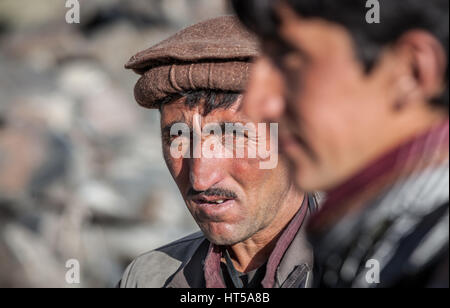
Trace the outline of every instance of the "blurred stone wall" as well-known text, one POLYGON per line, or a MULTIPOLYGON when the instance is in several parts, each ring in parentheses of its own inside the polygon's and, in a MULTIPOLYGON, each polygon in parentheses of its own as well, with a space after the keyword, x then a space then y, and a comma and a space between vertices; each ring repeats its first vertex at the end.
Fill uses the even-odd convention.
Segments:
POLYGON ((181 28, 202 20, 230 13, 225 0, 79 0, 81 8, 81 24, 71 26, 65 22, 65 0, 0 0, 0 287, 67 287, 65 263, 69 259, 78 259, 81 267, 81 284, 74 287, 113 287, 127 264, 136 256, 196 230, 196 225, 187 210, 163 161, 160 147, 159 116, 157 112, 140 108, 133 99, 133 86, 138 77, 122 67, 131 55, 167 37, 181 28))

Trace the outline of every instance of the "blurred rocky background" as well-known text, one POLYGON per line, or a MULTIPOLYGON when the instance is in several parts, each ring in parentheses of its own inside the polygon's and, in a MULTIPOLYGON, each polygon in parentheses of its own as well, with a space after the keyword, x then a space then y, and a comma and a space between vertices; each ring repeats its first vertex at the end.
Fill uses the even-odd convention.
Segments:
POLYGON ((66 0, 0 0, 0 287, 112 287, 117 283, 126 265, 138 255, 197 230, 163 162, 160 147, 158 113, 138 107, 133 98, 133 86, 138 77, 131 72, 124 70, 123 65, 131 55, 165 38, 188 25, 230 12, 226 0, 79 0, 81 11, 80 24, 66 24, 66 0), (81 284, 67 285, 65 262, 70 259, 80 260, 81 284))

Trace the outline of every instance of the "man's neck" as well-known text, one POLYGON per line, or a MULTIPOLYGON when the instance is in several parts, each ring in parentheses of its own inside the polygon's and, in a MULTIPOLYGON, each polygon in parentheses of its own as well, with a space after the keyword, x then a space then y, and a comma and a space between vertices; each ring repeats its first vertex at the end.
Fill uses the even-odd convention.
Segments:
POLYGON ((277 215, 269 225, 269 226, 255 234, 250 238, 244 241, 229 247, 227 247, 236 270, 240 272, 249 272, 258 268, 268 261, 269 258, 285 228, 301 208, 305 194, 300 194, 293 189, 292 188, 280 205, 277 215))
POLYGON ((405 114, 399 115, 393 118, 384 119, 376 130, 372 129, 363 138, 369 142, 360 143, 359 151, 355 150, 350 154, 346 156, 342 162, 336 169, 340 169, 336 174, 338 175, 323 187, 319 188, 328 193, 340 187, 342 183, 345 183, 355 175, 369 166, 378 159, 386 154, 419 135, 425 133, 437 125, 448 119, 448 116, 440 109, 425 106, 416 108, 405 114))

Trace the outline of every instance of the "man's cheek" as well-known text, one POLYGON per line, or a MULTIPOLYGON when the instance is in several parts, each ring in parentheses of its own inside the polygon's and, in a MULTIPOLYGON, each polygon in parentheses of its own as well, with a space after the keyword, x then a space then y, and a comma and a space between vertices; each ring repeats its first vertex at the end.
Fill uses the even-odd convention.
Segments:
POLYGON ((168 169, 172 175, 175 179, 178 178, 181 172, 182 168, 182 163, 183 159, 181 158, 173 158, 170 153, 171 152, 167 149, 163 149, 163 153, 164 159, 168 168, 168 169))
POLYGON ((232 166, 233 174, 235 174, 238 181, 239 182, 245 185, 245 184, 250 183, 254 186, 258 181, 264 175, 265 171, 259 168, 260 160, 256 158, 252 159, 244 158, 246 159, 238 159, 234 158, 232 166))

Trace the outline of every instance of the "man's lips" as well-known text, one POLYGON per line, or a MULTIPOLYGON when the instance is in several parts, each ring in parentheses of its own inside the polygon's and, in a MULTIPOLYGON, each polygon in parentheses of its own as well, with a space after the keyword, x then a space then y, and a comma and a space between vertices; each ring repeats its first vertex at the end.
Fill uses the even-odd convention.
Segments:
POLYGON ((195 208, 196 208, 198 215, 197 217, 203 222, 224 222, 228 221, 233 218, 236 211, 234 210, 237 206, 237 202, 234 200, 228 200, 220 204, 209 203, 205 203, 195 204, 195 208))
POLYGON ((227 197, 217 196, 201 196, 190 199, 194 207, 198 213, 201 220, 208 221, 222 221, 227 220, 227 216, 229 218, 232 211, 238 204, 236 199, 227 197))
POLYGON ((199 196, 191 199, 194 203, 199 204, 213 204, 211 205, 218 204, 216 205, 222 204, 230 200, 233 200, 233 198, 218 196, 199 196))

